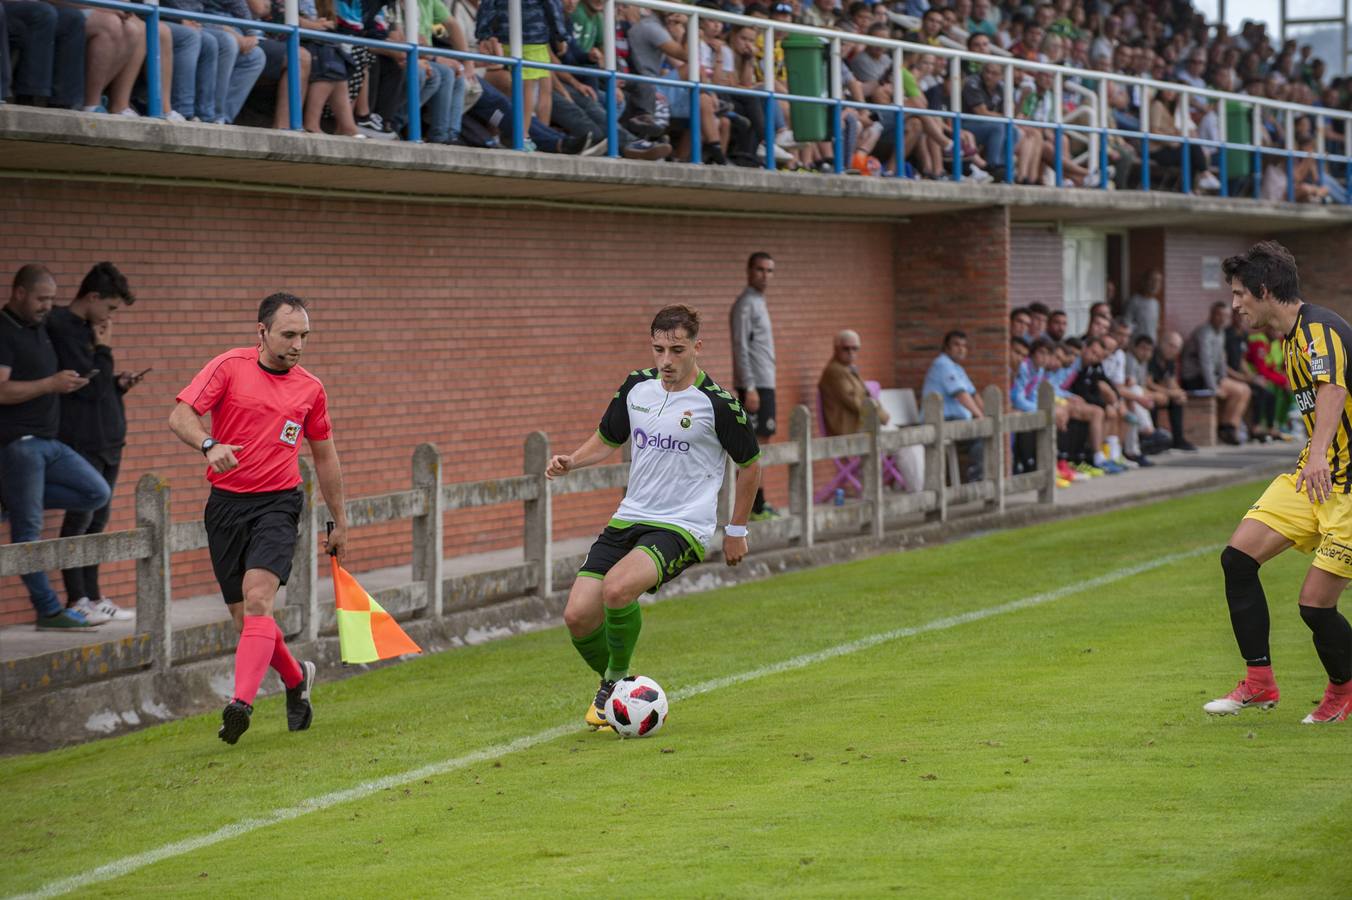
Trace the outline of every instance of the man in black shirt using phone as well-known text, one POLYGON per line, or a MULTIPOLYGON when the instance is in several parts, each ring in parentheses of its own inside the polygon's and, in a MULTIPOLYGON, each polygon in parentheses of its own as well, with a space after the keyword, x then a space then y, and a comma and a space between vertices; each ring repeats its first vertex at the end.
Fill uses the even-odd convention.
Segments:
MULTIPOLYGON (((76 451, 106 480, 111 495, 117 480, 127 429, 122 395, 146 374, 116 373, 112 350, 113 315, 119 307, 132 305, 136 301, 123 274, 110 262, 100 262, 87 273, 70 305, 52 309, 46 324, 61 367, 82 373, 88 384, 61 397, 59 439, 76 451)), ((115 620, 130 621, 134 612, 120 607, 103 593, 98 582, 97 564, 63 570, 67 607, 82 614, 93 625, 115 620)), ((67 510, 60 531, 61 537, 103 533, 110 518, 110 501, 95 510, 67 510)))

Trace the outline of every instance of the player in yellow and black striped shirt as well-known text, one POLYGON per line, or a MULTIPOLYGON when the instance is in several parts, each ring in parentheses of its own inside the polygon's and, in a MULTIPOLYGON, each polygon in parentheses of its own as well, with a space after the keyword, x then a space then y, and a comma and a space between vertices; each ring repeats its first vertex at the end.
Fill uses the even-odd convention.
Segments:
POLYGON ((1315 556, 1299 593, 1299 610, 1330 679, 1321 704, 1301 721, 1307 724, 1341 722, 1352 712, 1352 627, 1337 609, 1338 598, 1352 577, 1352 403, 1348 390, 1352 375, 1348 352, 1352 345, 1352 326, 1332 311, 1302 301, 1296 262, 1285 246, 1264 241, 1222 263, 1231 288, 1233 308, 1246 316, 1252 329, 1273 325, 1285 334, 1287 375, 1310 437, 1292 473, 1279 475, 1250 509, 1230 539, 1221 557, 1232 626, 1247 667, 1246 677, 1228 694, 1203 706, 1210 714, 1236 714, 1248 707, 1275 707, 1279 697, 1269 653, 1269 615, 1258 567, 1292 546, 1315 556))

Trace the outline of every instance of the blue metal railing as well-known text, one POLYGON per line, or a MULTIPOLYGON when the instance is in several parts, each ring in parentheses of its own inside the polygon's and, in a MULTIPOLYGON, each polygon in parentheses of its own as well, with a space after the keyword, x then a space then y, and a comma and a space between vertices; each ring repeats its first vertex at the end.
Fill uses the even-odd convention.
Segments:
MULTIPOLYGON (((612 20, 616 1, 688 16, 693 31, 701 17, 764 29, 812 34, 830 42, 833 49, 827 59, 838 63, 841 42, 884 45, 894 53, 896 70, 899 74, 903 53, 932 55, 981 63, 993 62, 1014 70, 1053 71, 1056 77, 1054 122, 944 110, 784 93, 773 89, 713 84, 696 79, 647 76, 615 69, 542 62, 424 46, 408 41, 381 40, 307 29, 299 25, 242 19, 117 0, 80 0, 84 5, 127 12, 146 18, 146 94, 150 116, 162 117, 164 88, 161 83, 159 25, 164 20, 218 25, 271 36, 286 42, 289 128, 301 130, 302 93, 300 57, 302 40, 395 51, 404 53, 409 141, 421 141, 420 59, 430 57, 509 66, 513 111, 519 111, 524 101, 523 68, 561 72, 604 81, 608 157, 618 157, 620 117, 616 95, 620 83, 649 83, 659 88, 690 91, 691 163, 702 162, 701 98, 704 94, 760 98, 765 105, 765 168, 776 170, 774 128, 780 102, 828 105, 834 172, 840 174, 846 168, 843 119, 847 109, 894 116, 897 163, 891 175, 904 178, 904 133, 908 116, 928 117, 951 121, 951 179, 963 180, 962 130, 964 121, 997 123, 1005 128, 1003 165, 1006 182, 1014 182, 1015 134, 1018 127, 1051 131, 1054 142, 1053 169, 1056 187, 1064 186, 1063 137, 1069 133, 1098 138, 1097 188, 1109 186, 1109 138, 1116 137, 1141 142, 1141 191, 1152 191, 1151 142, 1179 144, 1181 190, 1192 191, 1191 145, 1216 150, 1221 196, 1229 196, 1228 150, 1252 153, 1252 196, 1260 198, 1264 157, 1284 157, 1287 173, 1287 200, 1296 199, 1294 168, 1298 159, 1314 159, 1321 180, 1341 162, 1347 188, 1352 188, 1352 112, 1304 106, 1097 71, 1089 72, 1001 57, 989 56, 750 18, 658 0, 607 0, 607 21, 612 20), (1286 147, 1271 147, 1259 143, 1260 130, 1251 144, 1109 127, 1107 109, 1097 110, 1104 122, 1086 125, 1061 121, 1061 79, 1064 75, 1180 92, 1180 105, 1195 96, 1286 114, 1286 147), (1294 115, 1313 117, 1321 144, 1325 122, 1343 122, 1342 154, 1294 149, 1291 131, 1294 115)), ((512 148, 520 151, 525 146, 527 126, 519 116, 513 125, 512 148)), ((414 0, 404 0, 410 8, 406 24, 417 27, 414 0)), ((605 36, 607 59, 614 59, 613 32, 605 36)), ((962 73, 955 61, 949 77, 962 73)), ((1142 110, 1143 123, 1148 123, 1148 110, 1142 110)), ((1352 204, 1352 190, 1344 191, 1352 204)))

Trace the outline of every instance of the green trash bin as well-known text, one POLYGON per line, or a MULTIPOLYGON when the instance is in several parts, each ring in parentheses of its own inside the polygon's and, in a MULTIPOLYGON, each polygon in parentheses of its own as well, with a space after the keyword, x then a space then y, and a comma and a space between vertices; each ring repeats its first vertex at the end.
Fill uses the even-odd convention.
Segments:
MULTIPOLYGON (((822 97, 828 96, 826 77, 827 41, 810 35, 790 34, 783 39, 782 44, 787 72, 789 93, 796 95, 822 97)), ((802 142, 827 140, 829 136, 829 107, 823 104, 795 103, 790 102, 790 124, 796 140, 802 142)))
MULTIPOLYGON (((1228 143, 1252 143, 1252 106, 1235 101, 1223 100, 1224 112, 1226 119, 1226 139, 1228 143)), ((1248 178, 1252 173, 1252 151, 1226 150, 1227 178, 1232 179, 1248 178)))

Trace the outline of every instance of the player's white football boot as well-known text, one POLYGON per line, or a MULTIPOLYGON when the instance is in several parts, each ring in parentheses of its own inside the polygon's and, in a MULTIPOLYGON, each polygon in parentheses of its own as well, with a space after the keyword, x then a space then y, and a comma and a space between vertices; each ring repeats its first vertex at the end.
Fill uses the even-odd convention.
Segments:
POLYGON ((1275 683, 1261 686, 1252 685, 1246 680, 1240 680, 1235 688, 1225 696, 1204 704, 1204 712, 1213 715, 1236 715, 1246 708, 1270 709, 1276 706, 1279 700, 1279 691, 1275 683))

